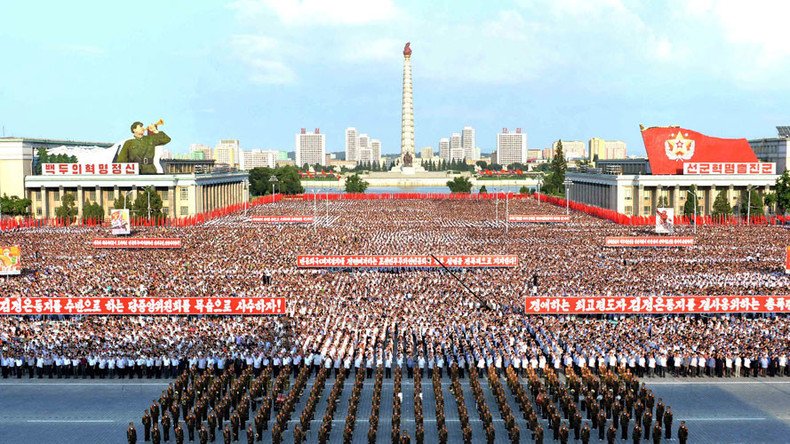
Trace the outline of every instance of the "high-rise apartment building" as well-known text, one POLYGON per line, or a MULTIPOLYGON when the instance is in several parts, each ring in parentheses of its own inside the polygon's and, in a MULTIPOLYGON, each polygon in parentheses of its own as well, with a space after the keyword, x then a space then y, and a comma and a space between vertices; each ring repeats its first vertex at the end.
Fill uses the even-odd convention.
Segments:
POLYGON ((278 155, 278 151, 264 150, 246 150, 242 152, 240 167, 241 170, 249 171, 254 168, 266 167, 271 168, 275 168, 278 155))
POLYGON ((302 128, 299 134, 296 134, 295 141, 295 164, 300 167, 306 164, 312 165, 319 164, 323 166, 326 162, 325 149, 325 135, 320 133, 320 129, 317 127, 313 133, 308 133, 305 128, 302 128))
POLYGON ((465 158, 469 160, 478 160, 480 155, 475 153, 476 146, 475 135, 475 129, 469 126, 467 126, 462 129, 461 135, 462 141, 462 145, 465 154, 465 158))
POLYGON ((213 157, 217 164, 225 164, 233 168, 237 168, 239 165, 240 155, 240 145, 239 140, 233 139, 221 139, 215 148, 213 157))
MULTIPOLYGON (((576 160, 583 159, 587 158, 586 147, 585 143, 581 141, 574 141, 562 140, 563 153, 566 160, 576 160)), ((556 152, 558 145, 559 141, 555 141, 552 145, 553 152, 556 152)))
POLYGON ((516 128, 515 132, 509 132, 508 128, 503 128, 501 132, 497 134, 497 162, 505 167, 513 163, 525 163, 527 158, 527 134, 522 132, 521 128, 516 128))
POLYGON ((590 139, 588 143, 589 147, 589 159, 593 160, 597 157, 598 160, 618 159, 622 159, 626 158, 626 143, 622 141, 609 141, 595 137, 590 139))
POLYGON ((356 161, 358 158, 358 133, 356 128, 350 127, 346 128, 345 135, 345 153, 347 161, 356 161))

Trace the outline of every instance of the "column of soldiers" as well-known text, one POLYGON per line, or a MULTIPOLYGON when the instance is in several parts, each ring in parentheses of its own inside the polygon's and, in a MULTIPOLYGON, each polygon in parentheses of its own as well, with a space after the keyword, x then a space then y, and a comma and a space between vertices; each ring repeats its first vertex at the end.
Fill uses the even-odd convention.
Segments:
MULTIPOLYGON (((415 426, 415 440, 417 444, 424 444, 424 420, 422 406, 422 379, 421 375, 417 374, 414 380, 414 404, 415 426)), ((434 374, 439 374, 439 372, 432 372, 431 377, 432 378, 434 374)))
MULTIPOLYGON (((379 413, 381 401, 381 394, 383 383, 383 376, 381 372, 377 370, 372 397, 372 401, 371 414, 369 418, 368 440, 368 444, 375 444, 379 420, 379 413)), ((395 368, 396 375, 400 375, 401 372, 400 367, 395 368)), ((400 378, 400 376, 395 377, 400 378)))
POLYGON ((448 432, 445 420, 443 390, 442 391, 441 379, 437 373, 434 373, 432 380, 435 402, 435 407, 436 423, 440 444, 447 444, 448 440, 448 432))
POLYGON ((329 442, 329 436, 331 432, 333 416, 337 406, 338 401, 342 392, 345 380, 348 374, 348 370, 341 368, 328 398, 327 403, 326 411, 323 417, 322 424, 320 427, 318 435, 318 443, 325 444, 329 442))
MULTIPOLYGON (((349 401, 348 412, 346 419, 343 435, 344 444, 350 444, 352 439, 356 421, 356 414, 361 397, 361 393, 365 377, 362 372, 357 372, 349 401)), ((380 367, 377 371, 381 371, 380 367)))
POLYGON ((402 395, 402 375, 400 372, 396 372, 394 379, 393 390, 393 405, 391 417, 391 444, 398 444, 401 439, 401 431, 400 426, 402 395))
POLYGON ((479 417, 482 421, 487 443, 490 444, 494 443, 495 433, 493 423, 493 418, 487 405, 482 387, 478 379, 477 371, 473 366, 469 370, 469 377, 470 385, 475 401, 479 417))
MULTIPOLYGON (((315 416, 316 408, 324 389, 326 380, 330 371, 325 368, 321 368, 315 378, 313 386, 300 416, 300 422, 294 430, 295 443, 299 444, 306 439, 307 434, 310 430, 310 425, 315 416)), ((257 416, 256 418, 256 428, 258 427, 257 416)))
POLYGON ((510 439, 513 444, 518 444, 520 436, 520 431, 516 423, 515 417, 507 401, 507 396, 500 380, 499 376, 492 367, 488 367, 487 373, 488 377, 489 385, 497 402, 501 419, 503 420, 510 439))
POLYGON ((472 441, 472 431, 469 422, 469 417, 464 400, 463 392, 458 375, 458 371, 457 366, 452 366, 450 372, 452 381, 450 390, 454 396, 457 406, 464 444, 470 444, 472 441))

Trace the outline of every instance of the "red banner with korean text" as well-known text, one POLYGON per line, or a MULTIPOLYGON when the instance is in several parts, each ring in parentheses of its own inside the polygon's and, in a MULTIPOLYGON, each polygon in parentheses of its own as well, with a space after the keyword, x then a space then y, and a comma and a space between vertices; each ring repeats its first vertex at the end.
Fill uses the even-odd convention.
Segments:
POLYGON ((91 245, 95 248, 112 249, 116 248, 121 249, 175 249, 182 248, 182 240, 179 238, 94 238, 91 245))
POLYGON ((391 267, 417 267, 438 268, 443 265, 449 268, 457 267, 466 268, 513 267, 518 266, 518 257, 514 255, 472 255, 436 256, 438 263, 432 256, 409 255, 382 256, 348 255, 328 256, 318 255, 298 255, 297 260, 297 267, 304 268, 368 268, 391 267))
POLYGON ((286 313, 286 298, 263 297, 247 298, 224 297, 206 298, 186 298, 87 297, 69 298, 53 297, 0 297, 0 315, 210 315, 281 315, 286 313))
POLYGON ((557 223, 570 222, 570 215, 510 215, 508 218, 508 222, 523 223, 557 223))
POLYGON ((258 223, 310 223, 314 222, 314 216, 252 216, 251 221, 258 223))
POLYGON ((682 247, 693 246, 695 243, 695 237, 682 237, 641 236, 637 237, 606 237, 604 247, 682 247))
POLYGON ((730 175, 776 175, 776 164, 771 162, 753 162, 749 163, 745 162, 686 162, 683 166, 683 175, 719 175, 723 174, 730 175))
POLYGON ((527 297, 525 308, 527 314, 680 314, 703 313, 781 313, 790 312, 790 295, 782 296, 659 296, 637 297, 630 296, 610 297, 527 297))

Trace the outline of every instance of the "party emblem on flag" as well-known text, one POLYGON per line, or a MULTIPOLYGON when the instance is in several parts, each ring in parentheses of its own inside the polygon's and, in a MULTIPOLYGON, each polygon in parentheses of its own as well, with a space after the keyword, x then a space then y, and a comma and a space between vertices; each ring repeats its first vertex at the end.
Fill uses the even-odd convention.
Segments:
POLYGON ((695 145, 694 140, 685 138, 679 130, 674 139, 669 139, 665 141, 665 150, 667 157, 671 160, 690 160, 694 153, 695 145))

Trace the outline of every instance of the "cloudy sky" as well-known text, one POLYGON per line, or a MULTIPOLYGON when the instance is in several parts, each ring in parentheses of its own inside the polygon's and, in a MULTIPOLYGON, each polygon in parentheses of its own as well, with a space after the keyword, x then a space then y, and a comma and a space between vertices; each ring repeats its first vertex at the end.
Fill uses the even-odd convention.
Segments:
POLYGON ((719 137, 773 137, 776 125, 790 125, 790 46, 787 31, 790 1, 667 0, 662 2, 615 0, 456 1, 316 0, 158 1, 123 4, 103 1, 50 2, 34 1, 4 3, 0 42, 0 122, 6 135, 116 142, 127 137, 131 121, 165 119, 173 151, 185 151, 191 142, 214 145, 221 138, 239 138, 243 148, 293 149, 294 135, 301 127, 322 128, 330 150, 343 150, 343 130, 350 125, 381 140, 385 153, 399 150, 403 44, 412 41, 417 147, 438 145, 438 139, 471 124, 477 131, 477 144, 487 153, 495 144, 495 135, 502 127, 522 127, 528 134, 528 146, 542 149, 557 139, 586 140, 594 136, 627 141, 630 154, 644 154, 638 127, 676 124, 719 137))

